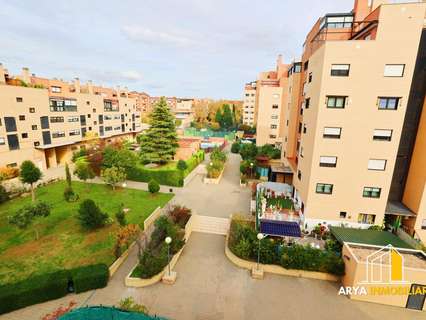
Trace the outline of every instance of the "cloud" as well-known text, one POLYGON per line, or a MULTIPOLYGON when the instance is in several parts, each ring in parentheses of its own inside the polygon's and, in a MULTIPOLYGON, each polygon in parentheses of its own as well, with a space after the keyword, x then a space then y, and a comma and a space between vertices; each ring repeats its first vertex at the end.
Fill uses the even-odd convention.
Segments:
POLYGON ((142 26, 134 25, 130 26, 128 25, 122 27, 122 31, 130 40, 147 43, 148 44, 165 44, 177 46, 187 46, 193 44, 194 40, 191 39, 184 35, 179 34, 174 32, 170 32, 153 30, 142 26))

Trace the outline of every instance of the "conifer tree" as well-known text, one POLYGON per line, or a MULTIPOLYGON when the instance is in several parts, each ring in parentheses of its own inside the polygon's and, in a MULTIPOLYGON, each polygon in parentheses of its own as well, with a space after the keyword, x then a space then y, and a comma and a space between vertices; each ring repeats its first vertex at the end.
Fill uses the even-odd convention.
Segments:
POLYGON ((150 127, 147 131, 141 138, 141 158, 143 162, 160 163, 165 163, 173 159, 178 145, 177 141, 178 141, 175 124, 175 116, 171 113, 164 97, 162 97, 155 107, 150 116, 150 127))

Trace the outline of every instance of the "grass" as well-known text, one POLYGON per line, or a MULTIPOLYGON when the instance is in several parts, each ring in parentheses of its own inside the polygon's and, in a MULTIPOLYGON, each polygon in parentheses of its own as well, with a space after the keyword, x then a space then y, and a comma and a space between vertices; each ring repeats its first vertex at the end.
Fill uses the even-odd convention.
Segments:
POLYGON ((52 207, 51 215, 45 218, 40 218, 26 230, 21 230, 8 223, 8 217, 26 204, 31 203, 31 197, 18 198, 0 205, 0 284, 22 279, 32 274, 42 273, 62 268, 69 268, 81 265, 96 263, 103 263, 110 265, 115 259, 113 254, 114 236, 119 227, 116 222, 99 230, 89 232, 81 228, 77 216, 78 207, 82 200, 89 198, 95 201, 103 211, 107 213, 115 220, 115 214, 121 204, 130 209, 126 216, 128 223, 139 224, 143 229, 143 222, 156 207, 163 206, 172 198, 174 194, 159 194, 152 197, 148 192, 134 189, 118 189, 114 192, 110 187, 99 184, 87 184, 80 182, 73 181, 73 189, 80 197, 79 201, 74 203, 67 203, 62 196, 66 182, 62 181, 36 189, 37 199, 48 203, 52 207), (35 227, 39 233, 39 239, 35 240, 35 227))
POLYGON ((336 227, 332 226, 330 229, 331 232, 336 238, 340 243, 347 242, 359 243, 372 245, 385 246, 389 244, 397 248, 404 248, 413 249, 411 246, 395 235, 389 232, 385 231, 371 230, 350 228, 336 227))

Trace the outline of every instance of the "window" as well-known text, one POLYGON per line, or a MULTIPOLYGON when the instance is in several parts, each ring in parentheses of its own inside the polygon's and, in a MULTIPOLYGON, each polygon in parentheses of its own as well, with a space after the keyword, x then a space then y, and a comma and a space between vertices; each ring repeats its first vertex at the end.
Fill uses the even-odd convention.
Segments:
POLYGON ((300 181, 302 177, 302 174, 300 170, 298 170, 297 176, 300 181))
POLYGON ((57 86, 51 86, 51 92, 54 93, 60 93, 61 91, 61 87, 57 86))
POLYGON ((35 109, 36 108, 32 107, 30 108, 29 109, 30 114, 31 113, 35 113, 35 109))
POLYGON ((310 103, 310 98, 306 98, 305 103, 305 109, 309 109, 310 103))
POLYGON ((272 105, 273 110, 274 109, 278 109, 278 105, 277 104, 273 104, 275 105, 272 105))
POLYGON ((105 120, 111 120, 114 118, 110 115, 106 115, 102 118, 105 120))
POLYGON ((50 111, 53 112, 62 112, 77 111, 77 100, 67 99, 51 98, 50 101, 50 111))
MULTIPOLYGON (((276 139, 276 135, 271 135, 273 134, 269 135, 269 138, 272 139, 276 139)), ((127 124, 126 125, 127 127, 127 124)))
POLYGON ((375 220, 375 215, 373 214, 366 214, 360 213, 358 216, 358 223, 365 224, 374 224, 375 220))
POLYGON ((50 145, 51 143, 51 138, 50 131, 44 131, 42 132, 43 144, 46 145, 50 145))
POLYGON ((346 218, 347 214, 347 212, 341 211, 340 214, 340 218, 346 218))
POLYGON ((306 71, 308 69, 309 65, 309 60, 307 60, 304 64, 304 71, 306 71))
POLYGON ((384 70, 384 76, 387 77, 403 77, 404 74, 405 64, 386 64, 384 70))
POLYGON ((35 147, 37 147, 41 144, 40 143, 39 141, 35 141, 34 144, 35 147))
POLYGON ((386 167, 387 160, 375 159, 370 159, 368 163, 368 169, 371 170, 384 171, 386 167))
POLYGON ((373 138, 373 140, 387 141, 391 141, 392 135, 392 130, 386 129, 374 129, 373 138))
POLYGON ((271 129, 277 129, 277 125, 275 124, 273 124, 269 127, 271 127, 271 129))
POLYGON ((381 190, 381 188, 371 187, 364 187, 363 192, 363 197, 374 198, 380 198, 381 190))
POLYGON ((58 117, 50 117, 50 122, 53 123, 60 123, 64 122, 64 117, 60 116, 56 116, 58 117))
POLYGON ((58 138, 65 137, 65 132, 63 131, 59 131, 57 132, 53 132, 52 134, 52 138, 58 138))
POLYGON ((92 110, 93 113, 96 113, 96 109, 94 107, 92 110))
POLYGON ((119 111, 119 106, 118 101, 108 100, 104 100, 104 111, 119 111))
POLYGON ((303 124, 303 133, 306 134, 307 132, 307 128, 306 124, 303 124))
POLYGON ((91 118, 91 114, 87 114, 87 118, 91 118))
POLYGON ((16 97, 16 102, 23 102, 23 98, 21 97, 16 97))
POLYGON ((25 115, 19 115, 19 120, 21 121, 25 121, 25 115))
POLYGON ((346 100, 347 97, 345 96, 327 96, 327 108, 345 108, 346 100))
POLYGON ((48 129, 49 127, 49 118, 47 116, 44 116, 40 117, 41 128, 44 129, 48 129))
POLYGON ((322 20, 320 25, 320 29, 325 28, 333 29, 344 28, 351 28, 352 26, 353 21, 354 17, 352 15, 348 16, 330 16, 326 17, 322 20))
POLYGON ((28 133, 22 133, 21 136, 23 139, 28 138, 28 133))
POLYGON ((278 119, 278 115, 273 115, 272 114, 271 119, 278 119))
POLYGON ((9 150, 18 150, 20 148, 19 144, 18 135, 16 134, 12 134, 14 135, 7 135, 8 144, 9 146, 9 150))
POLYGON ((32 125, 32 130, 37 130, 37 125, 32 125))
POLYGON ((378 109, 381 110, 396 110, 399 104, 400 98, 398 97, 379 97, 378 100, 378 109))
POLYGON ((80 119, 79 116, 69 116, 68 118, 68 122, 79 122, 80 119))
POLYGON ((426 230, 426 219, 423 219, 422 222, 421 228, 424 230, 426 230))
POLYGON ((349 76, 350 65, 348 64, 332 64, 331 71, 331 76, 336 76, 345 77, 349 76))
POLYGON ((332 194, 333 186, 332 184, 317 183, 316 188, 316 193, 325 194, 332 194))
POLYGON ((17 131, 16 122, 14 117, 5 117, 4 120, 6 128, 6 132, 12 132, 17 131))
POLYGON ((336 127, 326 127, 324 128, 323 137, 325 138, 340 139, 341 135, 341 132, 342 128, 336 127))
POLYGON ((313 79, 312 71, 310 74, 309 72, 308 81, 310 84, 312 81, 312 77, 313 79))
POLYGON ((336 167, 337 163, 337 157, 333 156, 320 156, 320 167, 336 167))
POLYGON ((5 138, 4 137, 0 137, 0 145, 5 145, 5 138))
POLYGON ((106 131, 112 131, 112 126, 107 126, 103 129, 106 131))
POLYGON ((69 135, 72 136, 76 136, 80 135, 80 130, 78 129, 73 130, 69 131, 69 135))

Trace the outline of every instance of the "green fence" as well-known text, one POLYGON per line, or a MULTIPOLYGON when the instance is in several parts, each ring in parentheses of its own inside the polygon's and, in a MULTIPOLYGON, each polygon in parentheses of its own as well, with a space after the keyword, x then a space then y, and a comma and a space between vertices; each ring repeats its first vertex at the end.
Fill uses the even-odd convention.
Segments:
POLYGON ((87 307, 76 309, 60 317, 59 320, 155 320, 166 320, 166 318, 145 315, 145 314, 129 312, 120 310, 113 307, 108 307, 99 306, 95 307, 87 307))
POLYGON ((235 138, 236 132, 234 131, 214 131, 210 129, 205 129, 201 130, 194 128, 186 128, 184 132, 184 136, 189 136, 204 137, 204 138, 211 137, 217 137, 224 138, 229 141, 233 141, 235 138))

